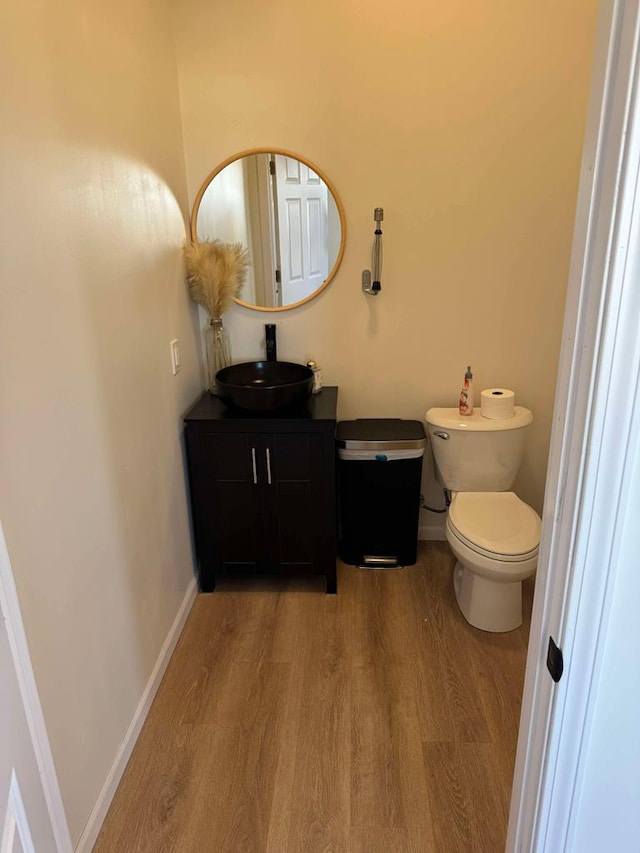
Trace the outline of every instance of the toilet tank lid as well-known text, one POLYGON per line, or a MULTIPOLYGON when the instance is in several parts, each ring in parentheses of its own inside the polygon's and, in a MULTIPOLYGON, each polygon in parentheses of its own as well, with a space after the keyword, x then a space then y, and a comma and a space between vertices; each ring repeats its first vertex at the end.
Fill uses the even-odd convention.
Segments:
POLYGON ((528 426, 533 420, 533 415, 529 409, 519 406, 515 406, 513 416, 505 419, 490 419, 482 416, 480 408, 475 408, 471 416, 460 416, 458 408, 431 408, 426 412, 425 419, 429 425, 443 429, 466 431, 496 431, 516 429, 528 426))

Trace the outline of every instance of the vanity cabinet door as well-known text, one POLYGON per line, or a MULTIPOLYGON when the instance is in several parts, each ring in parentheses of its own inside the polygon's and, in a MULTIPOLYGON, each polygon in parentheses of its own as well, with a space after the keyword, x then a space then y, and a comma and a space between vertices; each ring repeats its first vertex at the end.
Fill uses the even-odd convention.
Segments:
POLYGON ((322 560, 322 542, 320 526, 322 518, 323 484, 323 439, 319 434, 302 433, 298 434, 276 434, 269 437, 269 442, 265 451, 268 464, 265 509, 268 518, 267 531, 270 560, 274 569, 284 574, 315 573, 324 573, 326 568, 322 560))
POLYGON ((236 433, 225 434, 201 433, 189 442, 193 511, 200 571, 201 590, 213 591, 216 577, 226 571, 241 571, 264 572, 269 570, 265 525, 266 521, 259 477, 262 473, 261 463, 264 453, 264 438, 259 435, 236 433))

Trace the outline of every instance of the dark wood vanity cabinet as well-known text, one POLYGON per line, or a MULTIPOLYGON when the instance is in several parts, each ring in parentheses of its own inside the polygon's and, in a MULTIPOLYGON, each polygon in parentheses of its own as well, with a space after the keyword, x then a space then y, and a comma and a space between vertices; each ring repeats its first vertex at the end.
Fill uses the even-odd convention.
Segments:
POLYGON ((304 574, 324 574, 327 580, 327 592, 336 592, 335 442, 337 388, 327 387, 298 410, 264 415, 226 408, 217 398, 205 393, 185 416, 187 450, 193 521, 201 591, 213 591, 217 578, 237 574, 278 574, 284 576, 304 574))

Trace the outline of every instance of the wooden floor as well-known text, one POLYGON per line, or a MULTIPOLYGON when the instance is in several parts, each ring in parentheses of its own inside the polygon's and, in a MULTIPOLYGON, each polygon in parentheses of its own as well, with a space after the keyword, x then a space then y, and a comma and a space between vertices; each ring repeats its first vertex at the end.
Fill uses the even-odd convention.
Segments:
MULTIPOLYGON (((231 585, 197 599, 93 851, 101 853, 134 851, 196 853, 439 853, 500 853, 504 848, 529 622, 515 632, 501 635, 480 632, 466 623, 454 602, 451 579, 453 560, 446 543, 422 543, 418 565, 398 571, 364 571, 340 565, 338 596, 324 596, 319 585, 290 584, 287 588, 266 581, 231 585)), ((526 591, 528 616, 532 586, 528 582, 526 591)))

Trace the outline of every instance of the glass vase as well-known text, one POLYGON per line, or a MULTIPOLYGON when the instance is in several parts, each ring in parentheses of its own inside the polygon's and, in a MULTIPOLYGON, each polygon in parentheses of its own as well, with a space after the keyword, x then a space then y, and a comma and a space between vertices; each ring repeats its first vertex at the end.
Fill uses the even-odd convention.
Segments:
POLYGON ((211 319, 204 332, 205 342, 208 386, 210 393, 215 394, 216 390, 215 379, 217 372, 231 363, 231 353, 228 333, 221 319, 211 319))

